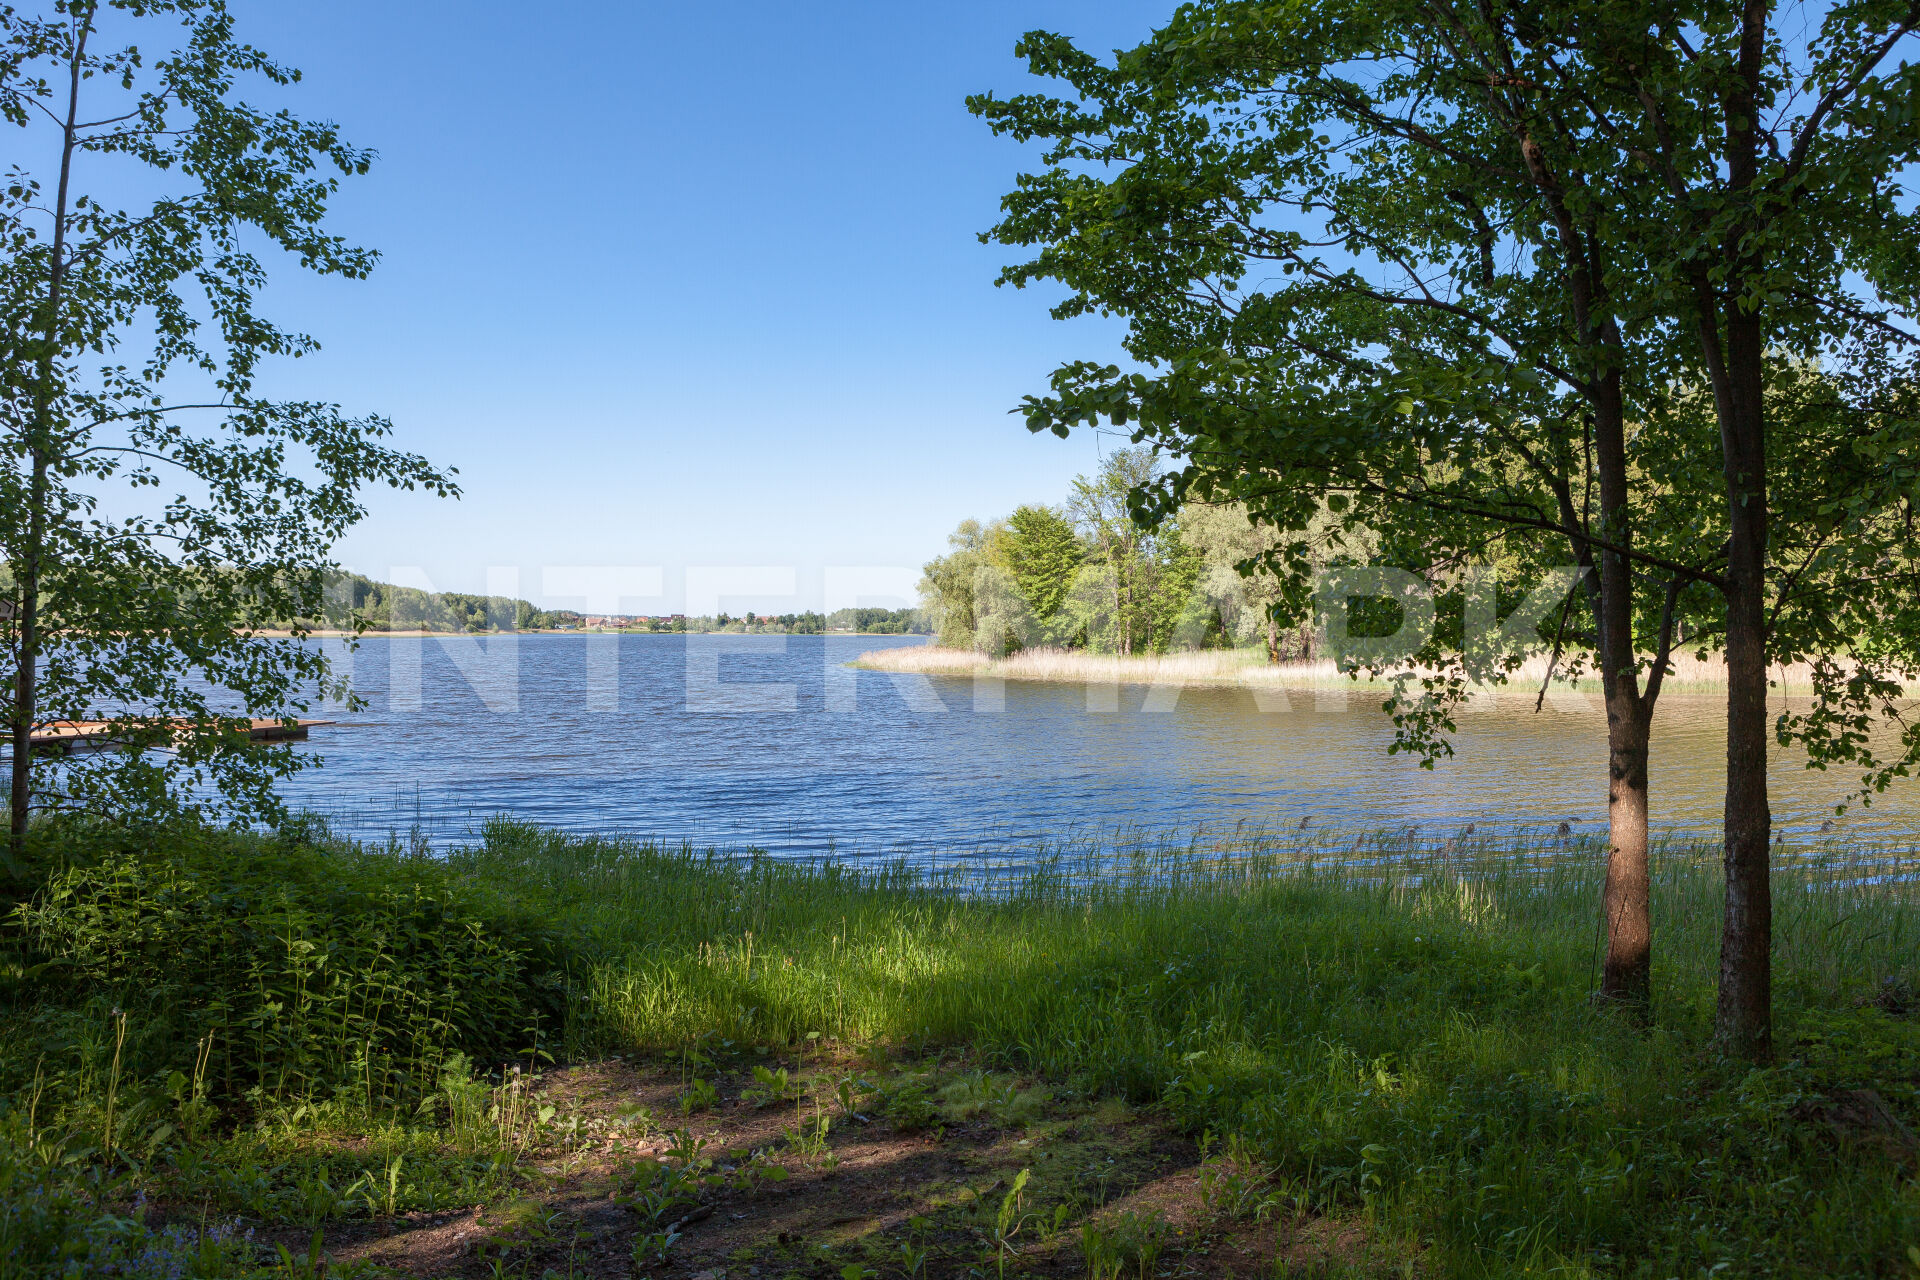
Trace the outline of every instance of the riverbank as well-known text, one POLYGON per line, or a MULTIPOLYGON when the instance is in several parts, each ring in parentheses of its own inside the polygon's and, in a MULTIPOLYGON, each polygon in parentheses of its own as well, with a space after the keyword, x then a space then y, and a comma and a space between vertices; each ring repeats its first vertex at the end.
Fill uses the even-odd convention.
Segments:
POLYGON ((46 831, 14 892, 0 1038, 0 1247, 23 1274, 55 1274, 64 1248, 100 1273, 123 1258, 197 1275, 250 1275, 264 1242, 365 1274, 761 1275, 963 1276, 984 1270, 1054 1274, 1274 1275, 1276 1264, 1348 1275, 1896 1275, 1920 1226, 1910 1178, 1920 1103, 1914 952, 1920 893, 1905 861, 1828 852, 1781 865, 1775 889, 1781 1063, 1760 1071, 1716 1060, 1709 1046, 1718 910, 1717 851, 1669 846, 1657 857, 1654 1027, 1645 1033, 1591 1005, 1600 851, 1583 843, 1522 848, 1464 841, 1441 854, 1381 839, 1343 860, 1305 846, 1134 849, 1106 865, 1055 863, 1014 876, 786 863, 555 834, 503 821, 444 857, 338 845, 310 826, 277 840, 207 832, 46 831))
MULTIPOLYGON (((1262 649, 1199 650, 1162 654, 1118 656, 1044 647, 1019 651, 997 659, 975 650, 930 645, 873 650, 860 655, 851 665, 866 670, 1063 683, 1169 685, 1283 690, 1350 687, 1390 690, 1390 681, 1351 679, 1331 661, 1268 662, 1262 649)), ((1671 693, 1724 693, 1726 686, 1723 661, 1684 654, 1675 656, 1664 688, 1671 693)), ((1522 692, 1534 698, 1549 675, 1546 658, 1530 658, 1509 675, 1505 686, 1476 685, 1475 695, 1522 692)), ((1776 693, 1801 694, 1811 690, 1811 674, 1804 664, 1775 667, 1776 693)), ((1579 696, 1600 693, 1597 679, 1568 680, 1557 671, 1545 694, 1549 700, 1568 694, 1579 696)))

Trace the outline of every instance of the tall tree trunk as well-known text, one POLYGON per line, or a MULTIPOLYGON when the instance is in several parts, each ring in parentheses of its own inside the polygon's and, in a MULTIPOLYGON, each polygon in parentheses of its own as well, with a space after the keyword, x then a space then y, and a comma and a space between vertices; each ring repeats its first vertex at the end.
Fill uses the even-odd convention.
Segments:
MULTIPOLYGON (((1765 603, 1768 530, 1764 391, 1766 332, 1762 312, 1748 304, 1747 286, 1764 268, 1752 203, 1728 229, 1723 250, 1728 276, 1717 293, 1703 266, 1695 281, 1704 350, 1714 383, 1729 508, 1726 659, 1728 672, 1727 777, 1724 817, 1725 894, 1716 1035, 1725 1052, 1762 1062, 1772 1057, 1770 967, 1771 938, 1770 815, 1767 790, 1766 629, 1765 603)), ((1752 200, 1758 173, 1757 105, 1765 54, 1768 0, 1745 0, 1737 77, 1724 103, 1728 189, 1735 199, 1752 200)))
POLYGON ((1608 928, 1600 996, 1605 1000, 1643 1009, 1651 1005, 1650 967, 1651 951, 1648 773, 1650 713, 1643 700, 1625 690, 1608 699, 1609 745, 1609 853, 1602 901, 1608 928))
POLYGON ((1723 449, 1730 505, 1729 564, 1727 578, 1727 781, 1724 816, 1725 893, 1716 1033, 1727 1052, 1761 1062, 1772 1056, 1770 970, 1771 930, 1770 847, 1771 830, 1767 772, 1768 746, 1765 603, 1768 521, 1765 469, 1762 336, 1757 320, 1727 308, 1727 360, 1730 388, 1730 420, 1723 425, 1723 449))
POLYGON ((1266 620, 1266 640, 1267 656, 1269 664, 1277 664, 1281 661, 1278 640, 1277 623, 1270 611, 1266 620))
POLYGON ((37 686, 39 646, 39 602, 42 552, 45 539, 47 469, 44 454, 34 454, 27 539, 18 576, 20 599, 16 606, 16 664, 10 730, 11 766, 9 813, 9 846, 17 859, 27 831, 31 807, 32 732, 37 716, 37 686))
POLYGON ((74 37, 69 56, 69 100, 65 120, 49 257, 48 286, 41 336, 42 348, 37 357, 29 447, 31 474, 27 535, 16 573, 20 599, 16 606, 16 669, 10 721, 11 773, 9 793, 9 846, 16 856, 25 837, 31 809, 31 735, 38 713, 38 683, 41 634, 39 611, 46 548, 53 427, 54 378, 61 339, 67 268, 66 239, 71 177, 78 136, 78 101, 95 4, 87 4, 73 9, 74 37))
MULTIPOLYGON (((1599 643, 1609 742, 1609 850, 1603 898, 1607 944, 1600 992, 1602 999, 1643 1012, 1649 1005, 1651 946, 1648 785, 1648 758, 1652 699, 1642 695, 1637 672, 1633 628, 1633 574, 1625 552, 1631 541, 1630 501, 1623 401, 1618 371, 1610 371, 1596 380, 1593 397, 1595 457, 1601 500, 1599 643)), ((1603 327, 1603 337, 1616 348, 1618 340, 1609 320, 1603 327)))
POLYGON ((1646 696, 1640 690, 1634 640, 1634 579, 1630 557, 1633 529, 1622 373, 1622 338, 1608 299, 1599 237, 1575 216, 1538 143, 1522 129, 1518 135, 1522 159, 1553 215, 1566 267, 1566 285, 1574 321, 1591 373, 1584 393, 1593 417, 1593 458, 1600 498, 1597 546, 1576 539, 1576 553, 1598 561, 1599 585, 1592 602, 1596 613, 1600 670, 1609 724, 1609 853, 1603 900, 1607 948, 1601 997, 1644 1012, 1649 1002, 1651 934, 1648 853, 1647 761, 1651 712, 1658 685, 1651 677, 1646 696))
POLYGON ((1767 774, 1768 740, 1765 597, 1768 528, 1764 404, 1764 336, 1756 317, 1741 314, 1737 302, 1726 307, 1726 342, 1722 346, 1713 286, 1703 275, 1696 280, 1701 341, 1715 395, 1729 508, 1728 568, 1726 576, 1727 776, 1723 815, 1725 888, 1716 1033, 1724 1051, 1759 1062, 1772 1057, 1770 958, 1771 954, 1770 817, 1767 774))

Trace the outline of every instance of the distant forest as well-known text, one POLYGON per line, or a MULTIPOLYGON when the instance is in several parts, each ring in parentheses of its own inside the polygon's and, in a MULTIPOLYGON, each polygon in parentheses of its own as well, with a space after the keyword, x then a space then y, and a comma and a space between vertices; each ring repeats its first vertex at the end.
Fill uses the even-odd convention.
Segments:
POLYGON ((376 581, 354 573, 338 577, 327 592, 326 617, 309 621, 321 629, 346 629, 359 619, 370 632, 411 631, 482 634, 510 631, 573 630, 616 630, 648 632, 819 634, 834 630, 889 634, 921 634, 932 630, 920 609, 843 608, 828 614, 811 611, 773 615, 729 615, 687 617, 683 615, 591 615, 569 610, 543 610, 524 599, 453 592, 432 592, 376 581))

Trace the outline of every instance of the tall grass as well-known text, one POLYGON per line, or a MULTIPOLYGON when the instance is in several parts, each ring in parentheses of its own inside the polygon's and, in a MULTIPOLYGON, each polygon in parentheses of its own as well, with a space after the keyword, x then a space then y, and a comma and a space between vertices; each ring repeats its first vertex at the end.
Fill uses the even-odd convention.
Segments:
MULTIPOLYGON (((1781 1063, 1761 1070, 1717 1059, 1709 1046, 1720 890, 1717 851, 1676 842, 1657 851, 1655 1006, 1648 1027, 1594 1005, 1601 850, 1583 842, 1456 841, 1436 848, 1389 836, 1339 844, 1268 837, 1043 849, 1002 865, 806 864, 563 835, 496 821, 474 842, 433 861, 399 849, 320 848, 211 837, 194 852, 117 850, 84 877, 57 869, 21 916, 41 957, 59 949, 59 911, 77 920, 119 891, 103 869, 128 862, 279 865, 281 880, 376 887, 455 903, 443 926, 491 939, 552 996, 562 1030, 542 1041, 555 1055, 686 1050, 715 1054, 821 1038, 908 1052, 965 1052, 991 1067, 1044 1073, 1065 1088, 1153 1103, 1196 1132, 1235 1133, 1272 1162, 1299 1209, 1358 1215, 1381 1230, 1424 1241, 1426 1272, 1445 1275, 1893 1275, 1920 1234, 1920 1199, 1902 1167, 1902 1143, 1831 1122, 1836 1100, 1873 1088, 1909 1126, 1920 1122, 1920 1027, 1901 1013, 1915 985, 1916 889, 1910 858, 1823 845, 1780 860, 1775 889, 1781 1063)), ((68 970, 58 986, 18 990, 1 1065, 18 1089, 32 1069, 26 1025, 63 999, 131 1002, 159 979, 136 964, 109 960, 68 970)), ((322 1105, 351 1104, 357 1085, 351 1059, 301 1078, 322 1105)), ((129 1072, 151 1078, 189 1048, 186 1037, 142 1042, 134 1027, 129 1072)), ((311 1005, 307 1033, 325 1039, 352 1004, 311 1005)), ((412 1036, 425 1045, 442 1032, 423 1005, 412 1036)), ((156 915, 139 917, 157 946, 171 925, 156 915)), ((249 1079, 273 1079, 274 1039, 249 1079)))
POLYGON ((1025 877, 972 885, 962 869, 935 883, 903 866, 865 870, 664 854, 502 827, 454 860, 482 881, 530 886, 594 955, 590 1001, 607 1044, 664 1051, 704 1037, 741 1044, 796 1041, 810 1034, 928 1048, 964 1046, 994 1063, 1165 1106, 1194 1129, 1240 1132, 1288 1172, 1304 1204, 1354 1206, 1430 1240, 1440 1274, 1513 1274, 1531 1267, 1581 1273, 1883 1274, 1920 1229, 1920 1206, 1896 1163, 1843 1148, 1813 1117, 1830 1091, 1876 1086, 1912 1121, 1920 1034, 1869 1002, 1914 983, 1916 900, 1903 861, 1828 847, 1782 863, 1777 886, 1783 1065, 1759 1072, 1716 1060, 1709 1047, 1720 888, 1715 850, 1670 844, 1656 858, 1657 1003, 1650 1031, 1593 1007, 1601 860, 1594 846, 1453 848, 1449 856, 1384 839, 1341 861, 1320 850, 1137 847, 1105 861, 1038 858, 1025 877))

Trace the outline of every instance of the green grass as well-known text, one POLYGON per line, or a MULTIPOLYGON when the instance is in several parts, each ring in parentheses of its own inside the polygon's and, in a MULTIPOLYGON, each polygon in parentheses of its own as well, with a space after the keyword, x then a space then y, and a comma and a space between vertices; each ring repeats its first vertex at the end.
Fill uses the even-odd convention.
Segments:
POLYGON ((562 836, 503 821, 447 856, 202 832, 49 831, 16 895, 13 976, 0 1034, 10 1170, 97 1206, 140 1190, 263 1221, 304 1221, 487 1193, 510 1184, 509 1137, 449 1144, 460 1090, 509 1088, 510 1076, 466 1068, 623 1052, 718 1056, 815 1038, 906 1053, 964 1048, 979 1069, 1036 1073, 1060 1087, 1157 1107, 1195 1133, 1230 1134, 1274 1167, 1296 1207, 1359 1216, 1383 1237, 1410 1241, 1423 1275, 1913 1275, 1920 1267, 1920 1193, 1900 1162, 1899 1139, 1827 1123, 1836 1099, 1870 1088, 1910 1127, 1920 1123, 1920 1025, 1896 1011, 1916 983, 1916 896, 1899 860, 1828 848, 1782 859, 1775 886, 1780 1063, 1762 1070, 1717 1059, 1709 1046, 1720 890, 1713 851, 1669 846, 1655 860, 1656 1006, 1648 1029, 1593 1006, 1600 850, 1476 845, 1451 857, 1381 841, 1348 858, 1295 847, 1137 848, 1118 858, 1058 851, 1025 873, 813 867, 562 836), (327 1155, 281 1160, 290 1135, 335 1131, 366 1136, 327 1155), (73 1190, 79 1170, 114 1187, 73 1190), (408 1191, 387 1178, 403 1151, 408 1191))

